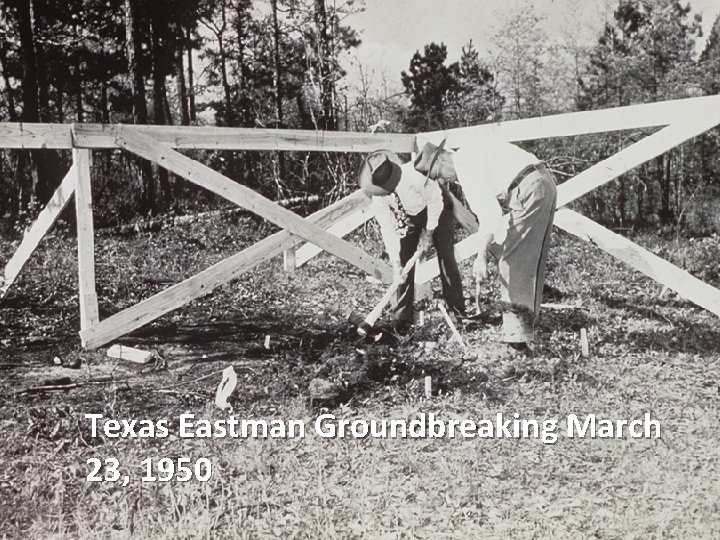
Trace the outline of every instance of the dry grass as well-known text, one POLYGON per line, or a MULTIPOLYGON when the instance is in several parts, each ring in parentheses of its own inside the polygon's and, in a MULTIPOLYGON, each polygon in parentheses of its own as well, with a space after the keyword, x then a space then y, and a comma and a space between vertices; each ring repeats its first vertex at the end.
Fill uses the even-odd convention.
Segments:
MULTIPOLYGON (((0 373, 0 534, 10 538, 414 538, 707 538, 720 537, 720 448, 717 443, 720 322, 715 317, 671 295, 659 298, 660 287, 591 248, 558 234, 551 256, 548 279, 561 303, 583 302, 582 310, 545 311, 536 357, 525 360, 497 355, 492 324, 473 324, 460 331, 477 355, 461 364, 462 351, 451 342, 438 314, 412 340, 378 352, 392 363, 381 375, 357 385, 330 412, 344 418, 410 418, 421 412, 469 419, 492 418, 499 412, 539 420, 592 413, 612 419, 640 417, 646 410, 662 421, 662 440, 575 440, 561 435, 554 445, 535 440, 320 439, 310 429, 319 409, 307 400, 307 382, 319 375, 333 378, 362 360, 344 329, 348 308, 367 310, 381 292, 343 264, 324 257, 292 275, 281 274, 275 261, 121 341, 157 350, 166 361, 151 372, 115 363, 99 352, 80 353, 76 334, 77 312, 72 239, 60 237, 45 243, 14 292, 0 307, 3 369, 0 373), (240 380, 232 402, 239 417, 305 419, 309 435, 303 440, 226 439, 194 441, 176 438, 145 440, 92 439, 83 414, 97 411, 116 418, 175 419, 184 412, 219 419, 212 400, 220 377, 195 379, 233 364, 240 380), (87 483, 88 457, 117 457, 127 473, 139 477, 144 457, 210 457, 215 473, 208 483, 87 483), (88 385, 65 392, 14 393, 62 375, 79 382, 112 376, 113 383, 88 385), (80 354, 84 360, 81 370, 48 367, 55 355, 65 359, 80 354), (589 330, 591 358, 581 358, 577 334, 581 326, 589 330), (442 391, 426 400, 422 380, 428 372, 442 391), (272 349, 262 347, 264 335, 272 335, 272 349), (437 341, 430 353, 419 342, 437 341)), ((240 219, 129 239, 99 238, 98 274, 103 312, 114 312, 252 242, 251 227, 240 219)), ((489 299, 497 293, 491 285, 484 291, 489 299)))

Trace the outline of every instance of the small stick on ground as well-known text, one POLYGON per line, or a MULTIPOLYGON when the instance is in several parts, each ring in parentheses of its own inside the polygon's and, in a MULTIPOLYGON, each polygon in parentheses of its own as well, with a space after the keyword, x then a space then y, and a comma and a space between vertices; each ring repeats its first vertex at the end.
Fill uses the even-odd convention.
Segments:
POLYGON ((454 323, 453 322, 444 306, 442 304, 438 304, 438 306, 445 319, 453 334, 453 335, 463 348, 466 349, 466 346, 454 323))
POLYGON ((429 375, 425 377, 424 384, 425 395, 426 399, 431 399, 432 395, 432 377, 429 375))

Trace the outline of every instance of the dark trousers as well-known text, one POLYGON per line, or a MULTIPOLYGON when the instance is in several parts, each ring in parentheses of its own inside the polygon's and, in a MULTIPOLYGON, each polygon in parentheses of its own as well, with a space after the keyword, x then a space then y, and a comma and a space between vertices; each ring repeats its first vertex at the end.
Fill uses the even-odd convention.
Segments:
MULTIPOLYGON (((450 311, 459 312, 464 312, 464 299, 462 291, 462 281, 454 253, 454 220, 452 203, 443 191, 445 205, 440 217, 432 239, 438 258, 443 295, 450 311)), ((409 273, 405 281, 398 289, 396 300, 393 309, 393 317, 395 322, 412 323, 414 318, 414 267, 409 273)), ((408 216, 409 220, 407 233, 405 237, 400 239, 400 261, 403 267, 414 254, 418 246, 421 234, 427 224, 427 209, 414 216, 408 216)))

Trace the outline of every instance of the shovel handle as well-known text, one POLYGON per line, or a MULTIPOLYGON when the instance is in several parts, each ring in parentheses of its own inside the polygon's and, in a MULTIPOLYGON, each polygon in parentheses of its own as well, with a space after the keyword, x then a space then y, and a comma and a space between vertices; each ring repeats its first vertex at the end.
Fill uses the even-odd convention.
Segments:
MULTIPOLYGON (((364 321, 364 324, 368 327, 372 327, 380 316, 387 305, 401 284, 403 283, 410 271, 415 265, 423 253, 424 249, 418 248, 411 258, 408 261, 402 270, 400 277, 392 283, 381 298, 379 302, 367 316, 364 321)), ((365 333, 368 331, 361 326, 358 330, 362 335, 361 328, 365 333)))

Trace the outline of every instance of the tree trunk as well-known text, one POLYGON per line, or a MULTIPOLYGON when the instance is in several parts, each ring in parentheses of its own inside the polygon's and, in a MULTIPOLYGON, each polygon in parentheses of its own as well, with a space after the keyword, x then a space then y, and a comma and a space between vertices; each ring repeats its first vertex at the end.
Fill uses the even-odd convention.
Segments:
POLYGON ((176 51, 175 64, 176 86, 180 105, 180 124, 187 127, 190 123, 190 118, 188 104, 188 94, 185 82, 183 59, 183 49, 181 47, 176 51))
POLYGON ((227 72, 227 58, 224 39, 224 33, 226 26, 226 9, 225 2, 221 0, 221 17, 222 25, 220 31, 217 32, 216 36, 218 40, 218 49, 220 60, 221 79, 224 93, 224 104, 225 108, 224 115, 225 125, 233 125, 231 118, 231 92, 227 72))
POLYGON ((239 115, 240 126, 250 126, 252 121, 250 117, 251 106, 248 105, 251 100, 247 93, 247 70, 245 61, 246 57, 245 51, 248 31, 246 22, 249 6, 242 0, 237 2, 236 7, 236 37, 237 41, 238 83, 238 97, 237 104, 240 108, 239 115))
MULTIPOLYGON (((137 0, 125 0, 126 46, 126 51, 132 87, 133 119, 135 124, 147 124, 148 120, 142 64, 142 51, 138 29, 137 12, 137 0)), ((152 213, 155 207, 155 198, 152 171, 149 161, 137 159, 141 174, 141 200, 140 209, 143 214, 152 213)))
MULTIPOLYGON (((282 78, 280 56, 280 31, 278 19, 278 15, 277 0, 271 0, 272 17, 273 25, 274 65, 274 91, 275 105, 277 120, 276 127, 281 129, 284 125, 284 119, 282 101, 282 78)), ((280 184, 286 178, 286 168, 284 154, 278 151, 278 180, 280 184)))
POLYGON ((188 81, 187 79, 189 118, 190 122, 195 122, 196 118, 195 96, 194 85, 193 63, 192 56, 192 37, 190 27, 186 31, 187 60, 188 66, 188 81))
MULTIPOLYGON (((158 2, 153 2, 150 9, 151 29, 151 48, 153 83, 153 123, 157 125, 164 125, 168 123, 169 116, 166 117, 165 104, 165 75, 162 66, 161 56, 162 50, 160 43, 161 35, 166 34, 167 27, 163 23, 161 10, 163 6, 158 2)), ((168 171, 164 167, 157 166, 157 173, 161 194, 161 202, 162 210, 170 205, 172 196, 170 187, 168 171)), ((154 208, 153 215, 161 208, 154 208)))
POLYGON ((662 155, 655 159, 656 171, 656 177, 660 188, 661 198, 661 207, 659 213, 659 218, 662 225, 667 225, 671 223, 673 218, 673 214, 670 207, 671 197, 671 190, 669 168, 669 162, 666 155, 662 155))
MULTIPOLYGON (((644 207, 644 191, 645 185, 643 181, 639 179, 636 185, 636 209, 635 224, 640 226, 644 224, 645 220, 644 207)), ((640 171, 639 177, 642 178, 645 176, 645 167, 643 166, 640 171)))
MULTIPOLYGON (((24 122, 39 122, 39 102, 36 58, 32 19, 32 6, 30 1, 17 0, 18 31, 20 36, 20 42, 22 53, 22 65, 23 71, 21 84, 22 90, 22 101, 23 105, 20 120, 24 122)), ((21 191, 19 199, 21 214, 27 211, 31 204, 35 201, 39 183, 39 174, 37 165, 41 160, 38 150, 30 152, 30 163, 31 175, 28 183, 25 179, 24 171, 20 170, 21 186, 21 191)), ((20 165, 26 160, 21 160, 20 165)))
MULTIPOLYGON (((83 115, 82 94, 82 79, 80 59, 80 56, 76 51, 75 56, 74 68, 75 90, 76 120, 79 124, 84 121, 83 115)), ((77 30, 77 26, 74 26, 74 33, 77 39, 78 34, 77 30)))
POLYGON ((326 12, 325 0, 315 0, 315 20, 318 33, 318 67, 319 77, 321 114, 318 120, 318 128, 325 130, 335 130, 337 126, 334 104, 334 83, 331 70, 331 37, 329 33, 327 10, 326 12))

